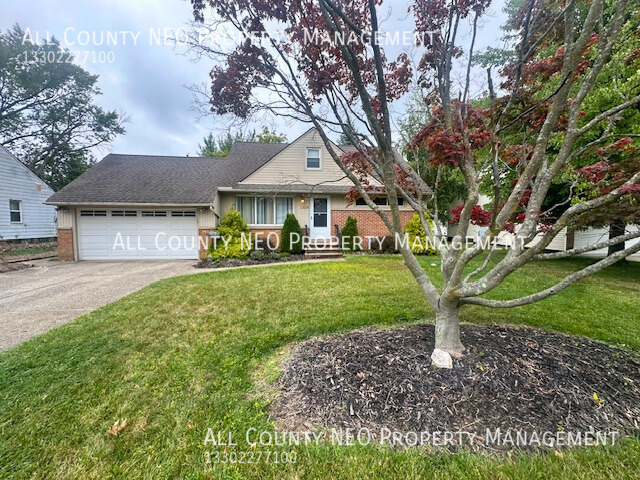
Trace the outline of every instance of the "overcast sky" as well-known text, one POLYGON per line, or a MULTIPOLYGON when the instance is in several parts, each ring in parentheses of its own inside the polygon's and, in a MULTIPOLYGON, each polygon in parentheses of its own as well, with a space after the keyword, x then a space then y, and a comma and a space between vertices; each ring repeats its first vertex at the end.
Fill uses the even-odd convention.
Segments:
MULTIPOLYGON (((43 42, 47 35, 56 37, 66 47, 73 51, 88 52, 87 61, 81 64, 88 71, 99 76, 99 88, 104 92, 97 102, 105 108, 125 112, 130 118, 126 134, 118 138, 108 149, 95 154, 100 158, 109 152, 138 154, 195 155, 203 137, 210 131, 219 134, 228 126, 218 118, 200 119, 191 109, 192 95, 184 86, 207 81, 212 64, 209 60, 194 61, 172 45, 156 45, 162 36, 186 27, 192 16, 191 4, 185 0, 70 0, 61 1, 41 0, 12 1, 1 6, 0 29, 6 30, 16 23, 43 42), (80 45, 87 37, 87 33, 92 36, 95 31, 97 40, 109 33, 117 36, 118 45, 95 45, 92 38, 89 46, 80 45), (93 56, 112 51, 113 62, 93 62, 93 56), (134 45, 133 35, 138 35, 134 45)), ((491 9, 492 14, 485 21, 483 32, 478 41, 480 47, 499 46, 499 26, 503 21, 502 6, 505 0, 498 0, 491 9)), ((394 12, 386 21, 386 30, 411 29, 412 23, 406 12, 406 7, 394 8, 402 2, 393 1, 394 12)), ((309 126, 286 123, 282 120, 272 119, 268 124, 279 132, 285 132, 291 141, 309 126)), ((402 105, 397 105, 395 114, 402 114, 402 105)), ((261 121, 252 126, 259 129, 265 121, 261 121)), ((477 84, 480 89, 483 82, 479 76, 477 84)))

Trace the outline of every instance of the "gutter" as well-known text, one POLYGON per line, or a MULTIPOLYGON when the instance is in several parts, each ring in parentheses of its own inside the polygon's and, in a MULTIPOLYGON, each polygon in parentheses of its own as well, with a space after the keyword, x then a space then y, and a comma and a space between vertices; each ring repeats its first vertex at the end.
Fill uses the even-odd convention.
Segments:
POLYGON ((211 203, 142 203, 120 202, 52 202, 46 201, 45 204, 59 206, 105 206, 103 207, 113 206, 147 207, 209 207, 211 203))

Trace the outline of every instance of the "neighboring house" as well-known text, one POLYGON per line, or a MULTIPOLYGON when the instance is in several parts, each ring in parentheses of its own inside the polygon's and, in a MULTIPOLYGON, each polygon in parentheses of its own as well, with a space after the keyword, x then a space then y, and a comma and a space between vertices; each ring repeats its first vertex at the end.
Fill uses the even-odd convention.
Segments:
MULTIPOLYGON (((343 227, 349 215, 357 217, 360 236, 385 236, 388 232, 381 219, 365 205, 360 202, 347 206, 345 197, 352 184, 331 158, 316 130, 312 128, 290 144, 272 144, 244 142, 235 143, 228 156, 219 158, 122 155, 110 154, 78 178, 48 199, 47 203, 58 206, 59 256, 64 259, 86 260, 180 258, 195 259, 204 255, 203 247, 193 238, 204 238, 207 232, 217 227, 222 216, 233 207, 240 211, 254 233, 262 232, 263 238, 272 231, 278 236, 287 213, 294 213, 306 234, 312 238, 327 238, 343 227)), ((402 218, 405 225, 414 213, 408 205, 402 205, 402 218)), ((376 200, 385 209, 386 198, 381 197, 376 200)))
MULTIPOLYGON (((587 228, 583 230, 569 230, 565 226, 545 249, 551 251, 564 251, 576 248, 581 248, 604 242, 609 239, 609 232, 608 228, 587 228)), ((487 228, 470 225, 467 236, 475 242, 486 232, 487 228)), ((500 244, 505 246, 513 244, 515 236, 506 232, 501 232, 498 238, 500 244)), ((580 255, 587 257, 602 258, 608 255, 608 248, 603 248, 580 255)), ((628 225, 626 229, 627 233, 636 232, 640 229, 640 225, 628 225)), ((490 202, 489 197, 481 194, 479 204, 484 205, 490 202)), ((639 242, 640 238, 627 241, 625 245, 627 248, 639 242)), ((629 256, 628 260, 640 261, 640 253, 629 256)), ((542 235, 538 235, 529 245, 534 245, 538 242, 542 235)), ((455 233, 455 228, 450 228, 450 233, 455 233)))
POLYGON ((4 147, 0 146, 0 241, 30 240, 52 238, 56 236, 56 214, 55 207, 44 203, 54 192, 49 186, 32 172, 4 147))

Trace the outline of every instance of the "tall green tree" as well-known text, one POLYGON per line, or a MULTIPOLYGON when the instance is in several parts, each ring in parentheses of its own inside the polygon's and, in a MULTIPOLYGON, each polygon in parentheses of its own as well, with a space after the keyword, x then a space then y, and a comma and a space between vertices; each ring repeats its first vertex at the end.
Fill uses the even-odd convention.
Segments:
POLYGON ((251 131, 246 134, 242 132, 235 132, 227 131, 226 133, 217 137, 210 133, 203 139, 203 144, 199 146, 199 155, 209 157, 226 157, 234 143, 243 141, 250 142, 256 141, 256 135, 255 131, 251 131))
POLYGON ((95 160, 91 149, 109 144, 119 135, 125 132, 123 125, 126 121, 126 117, 114 111, 107 111, 96 105, 95 100, 101 93, 97 86, 98 76, 92 75, 74 63, 70 52, 62 48, 55 37, 45 44, 37 44, 32 37, 16 24, 12 29, 0 34, 0 143, 12 151, 23 163, 55 189, 59 189, 84 172, 95 160))
POLYGON ((282 134, 278 134, 274 131, 269 130, 267 127, 263 127, 262 133, 258 133, 254 130, 245 133, 240 131, 236 132, 228 131, 224 134, 217 137, 212 133, 203 138, 203 142, 199 147, 198 152, 200 156, 215 157, 226 157, 235 142, 249 142, 272 143, 282 143, 287 141, 286 135, 282 134))
POLYGON ((277 134, 274 129, 273 131, 264 126, 262 132, 256 135, 257 141, 261 143, 284 143, 288 140, 284 133, 277 134))

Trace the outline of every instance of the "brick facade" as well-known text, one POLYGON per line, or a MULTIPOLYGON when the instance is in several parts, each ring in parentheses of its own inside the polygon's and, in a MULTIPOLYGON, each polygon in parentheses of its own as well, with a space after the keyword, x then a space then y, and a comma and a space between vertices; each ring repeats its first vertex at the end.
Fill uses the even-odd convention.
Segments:
POLYGON ((73 230, 69 228, 62 229, 58 228, 58 257, 60 260, 71 261, 75 260, 74 259, 73 230))
POLYGON ((280 242, 281 228, 252 228, 250 232, 253 240, 258 233, 261 243, 260 245, 263 250, 267 250, 267 241, 269 240, 273 243, 277 243, 277 250, 280 251, 280 242), (275 236, 277 236, 277 242, 276 241, 275 236))
MULTIPOLYGON (((386 236, 390 234, 386 226, 380 217, 373 210, 332 210, 331 215, 332 233, 333 231, 333 225, 338 225, 341 230, 345 225, 348 216, 354 217, 357 221, 358 230, 359 236, 363 238, 368 237, 379 237, 386 236)), ((403 228, 411 219, 415 212, 412 210, 404 210, 400 212, 403 228)))
POLYGON ((207 251, 208 239, 206 235, 212 229, 198 229, 198 237, 199 235, 198 244, 198 258, 201 260, 205 259, 207 255, 207 251))

